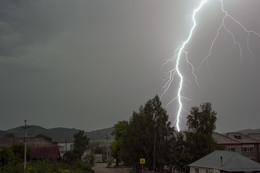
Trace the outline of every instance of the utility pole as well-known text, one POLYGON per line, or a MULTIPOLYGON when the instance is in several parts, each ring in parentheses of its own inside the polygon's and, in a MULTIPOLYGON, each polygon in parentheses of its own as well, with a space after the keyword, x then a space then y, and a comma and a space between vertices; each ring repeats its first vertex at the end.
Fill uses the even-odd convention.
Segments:
POLYGON ((108 134, 107 136, 107 166, 108 164, 108 134))
POLYGON ((67 140, 65 138, 65 150, 67 153, 67 140))
POLYGON ((27 150, 26 152, 27 148, 27 144, 26 142, 27 134, 27 128, 28 130, 29 126, 27 126, 26 122, 27 124, 27 120, 24 120, 25 124, 24 129, 25 129, 24 142, 24 173, 26 172, 26 166, 27 162, 26 164, 27 160, 26 156, 27 150))
POLYGON ((155 165, 156 159, 155 161, 156 157, 155 159, 156 155, 156 127, 154 130, 154 146, 153 150, 154 148, 153 155, 153 172, 155 172, 155 165))

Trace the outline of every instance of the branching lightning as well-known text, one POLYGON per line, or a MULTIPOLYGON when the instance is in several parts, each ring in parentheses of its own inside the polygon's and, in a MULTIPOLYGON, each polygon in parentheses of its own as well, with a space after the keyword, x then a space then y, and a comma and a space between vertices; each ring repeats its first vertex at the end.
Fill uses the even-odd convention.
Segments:
POLYGON ((246 27, 232 16, 224 9, 223 0, 219 0, 221 5, 221 11, 223 12, 224 16, 222 19, 221 23, 218 29, 217 28, 217 33, 211 44, 211 46, 209 52, 205 57, 201 63, 199 67, 199 70, 201 67, 210 56, 211 56, 214 45, 219 35, 221 29, 224 29, 231 37, 234 45, 235 45, 239 48, 240 52, 240 60, 242 60, 243 56, 243 50, 240 43, 237 41, 236 40, 234 33, 231 32, 228 28, 225 23, 227 18, 231 19, 234 23, 238 24, 244 31, 246 34, 247 32, 247 48, 250 53, 250 55, 253 55, 253 53, 250 48, 249 43, 249 38, 250 34, 253 34, 260 38, 260 34, 254 31, 247 30, 246 27))
MULTIPOLYGON (((168 76, 164 85, 162 89, 163 91, 161 97, 165 95, 171 86, 172 83, 176 78, 179 79, 179 83, 177 91, 177 95, 166 105, 168 106, 173 103, 177 100, 178 104, 178 108, 176 118, 176 127, 179 132, 180 130, 180 125, 179 127, 180 119, 182 115, 182 111, 184 110, 183 105, 183 99, 190 100, 190 99, 182 95, 182 91, 184 83, 184 76, 181 70, 180 62, 183 60, 190 66, 192 70, 192 74, 197 85, 199 86, 198 78, 195 72, 194 67, 188 58, 188 52, 189 51, 185 50, 186 46, 190 41, 193 35, 195 29, 197 25, 196 18, 197 13, 199 12, 208 1, 209 0, 201 0, 199 6, 193 10, 192 17, 192 22, 193 24, 189 32, 187 39, 180 45, 175 49, 173 57, 167 60, 163 63, 162 67, 167 64, 171 62, 175 63, 174 67, 167 73, 168 76)), ((249 45, 249 38, 251 33, 260 38, 260 34, 254 31, 248 30, 245 26, 232 16, 226 11, 223 4, 223 0, 219 0, 221 7, 220 11, 224 14, 220 25, 217 30, 217 32, 213 40, 212 40, 210 48, 208 53, 203 59, 201 63, 198 68, 198 71, 205 62, 206 62, 211 55, 216 41, 219 36, 222 29, 228 33, 231 37, 234 45, 237 46, 240 52, 240 62, 243 57, 243 50, 240 42, 238 42, 234 34, 225 24, 227 19, 231 19, 235 23, 242 28, 245 33, 247 33, 247 48, 251 56, 253 53, 249 45)))

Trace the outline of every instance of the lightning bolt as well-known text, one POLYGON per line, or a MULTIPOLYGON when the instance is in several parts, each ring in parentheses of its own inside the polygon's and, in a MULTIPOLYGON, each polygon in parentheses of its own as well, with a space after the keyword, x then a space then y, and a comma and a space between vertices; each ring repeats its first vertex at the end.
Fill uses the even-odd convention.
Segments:
MULTIPOLYGON (((175 68, 170 71, 169 74, 169 78, 165 85, 164 84, 163 91, 164 89, 162 96, 167 92, 173 81, 175 74, 177 74, 179 78, 179 85, 176 97, 172 99, 170 103, 176 100, 178 100, 178 109, 177 114, 176 127, 179 132, 180 130, 179 124, 181 113, 181 112, 183 108, 182 98, 184 98, 181 94, 183 86, 183 82, 184 78, 182 73, 181 72, 180 67, 180 63, 182 55, 184 54, 186 58, 186 62, 192 67, 192 72, 196 80, 197 85, 198 84, 197 79, 197 77, 194 72, 194 68, 192 64, 188 61, 188 57, 187 56, 188 52, 185 51, 185 48, 188 43, 191 39, 195 28, 196 28, 197 25, 195 17, 198 12, 200 11, 203 6, 207 1, 208 0, 204 0, 200 2, 199 6, 195 9, 193 10, 192 17, 193 24, 192 28, 191 28, 187 39, 175 50, 175 54, 172 60, 173 62, 175 58, 176 59, 176 63, 175 68)), ((170 61, 167 61, 167 62, 162 65, 164 65, 170 61)))
MULTIPOLYGON (((208 0, 202 0, 197 8, 194 9, 192 15, 192 20, 193 24, 189 32, 187 39, 180 45, 175 49, 173 57, 167 60, 162 64, 162 68, 167 64, 173 62, 176 64, 167 74, 168 78, 167 76, 166 81, 162 89, 163 91, 161 97, 162 97, 166 94, 175 78, 176 74, 179 79, 179 83, 177 91, 177 96, 172 99, 167 105, 166 107, 177 100, 178 102, 178 108, 176 118, 176 125, 177 131, 180 131, 180 126, 179 126, 181 114, 183 109, 183 99, 190 100, 190 99, 182 95, 182 91, 184 83, 184 76, 181 71, 180 63, 183 58, 184 57, 187 64, 191 67, 193 76, 197 85, 199 86, 198 78, 195 72, 194 67, 188 58, 188 53, 185 49, 187 45, 190 41, 193 35, 195 29, 197 25, 196 18, 197 13, 201 10, 208 0)), ((251 56, 253 53, 249 46, 249 38, 251 34, 253 34, 260 38, 260 34, 254 31, 249 30, 241 23, 226 11, 223 4, 223 0, 219 0, 221 6, 221 10, 223 14, 224 14, 220 25, 217 30, 217 32, 212 42, 208 53, 203 59, 201 63, 198 68, 198 72, 201 67, 208 59, 211 56, 213 48, 220 34, 221 29, 224 29, 231 37, 234 45, 238 47, 240 51, 240 62, 243 57, 243 50, 240 42, 237 41, 235 35, 226 25, 226 20, 228 17, 232 21, 240 26, 247 35, 247 48, 251 56)))

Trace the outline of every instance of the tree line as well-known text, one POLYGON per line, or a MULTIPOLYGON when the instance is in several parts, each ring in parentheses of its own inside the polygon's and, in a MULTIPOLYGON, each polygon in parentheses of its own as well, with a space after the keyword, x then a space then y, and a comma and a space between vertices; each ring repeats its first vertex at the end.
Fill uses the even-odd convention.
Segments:
POLYGON ((159 97, 157 95, 152 99, 147 101, 144 106, 140 106, 139 111, 133 113, 129 120, 130 121, 120 121, 114 125, 114 129, 113 134, 115 138, 115 141, 112 145, 112 155, 116 160, 116 166, 119 166, 122 161, 125 165, 134 167, 137 171, 140 170, 140 158, 145 158, 145 168, 156 171, 171 171, 174 169, 183 172, 188 172, 188 164, 189 164, 215 150, 216 144, 212 137, 212 133, 215 129, 216 113, 212 110, 211 103, 204 103, 198 107, 192 107, 190 113, 187 117, 187 130, 182 132, 177 132, 169 120, 169 116, 163 107, 159 97))

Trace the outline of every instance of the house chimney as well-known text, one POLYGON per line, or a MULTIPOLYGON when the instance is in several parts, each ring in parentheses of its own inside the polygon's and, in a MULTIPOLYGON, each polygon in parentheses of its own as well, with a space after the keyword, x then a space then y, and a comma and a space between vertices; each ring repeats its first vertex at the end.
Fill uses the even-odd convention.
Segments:
POLYGON ((223 161, 223 159, 221 155, 220 157, 220 167, 222 167, 223 161))

